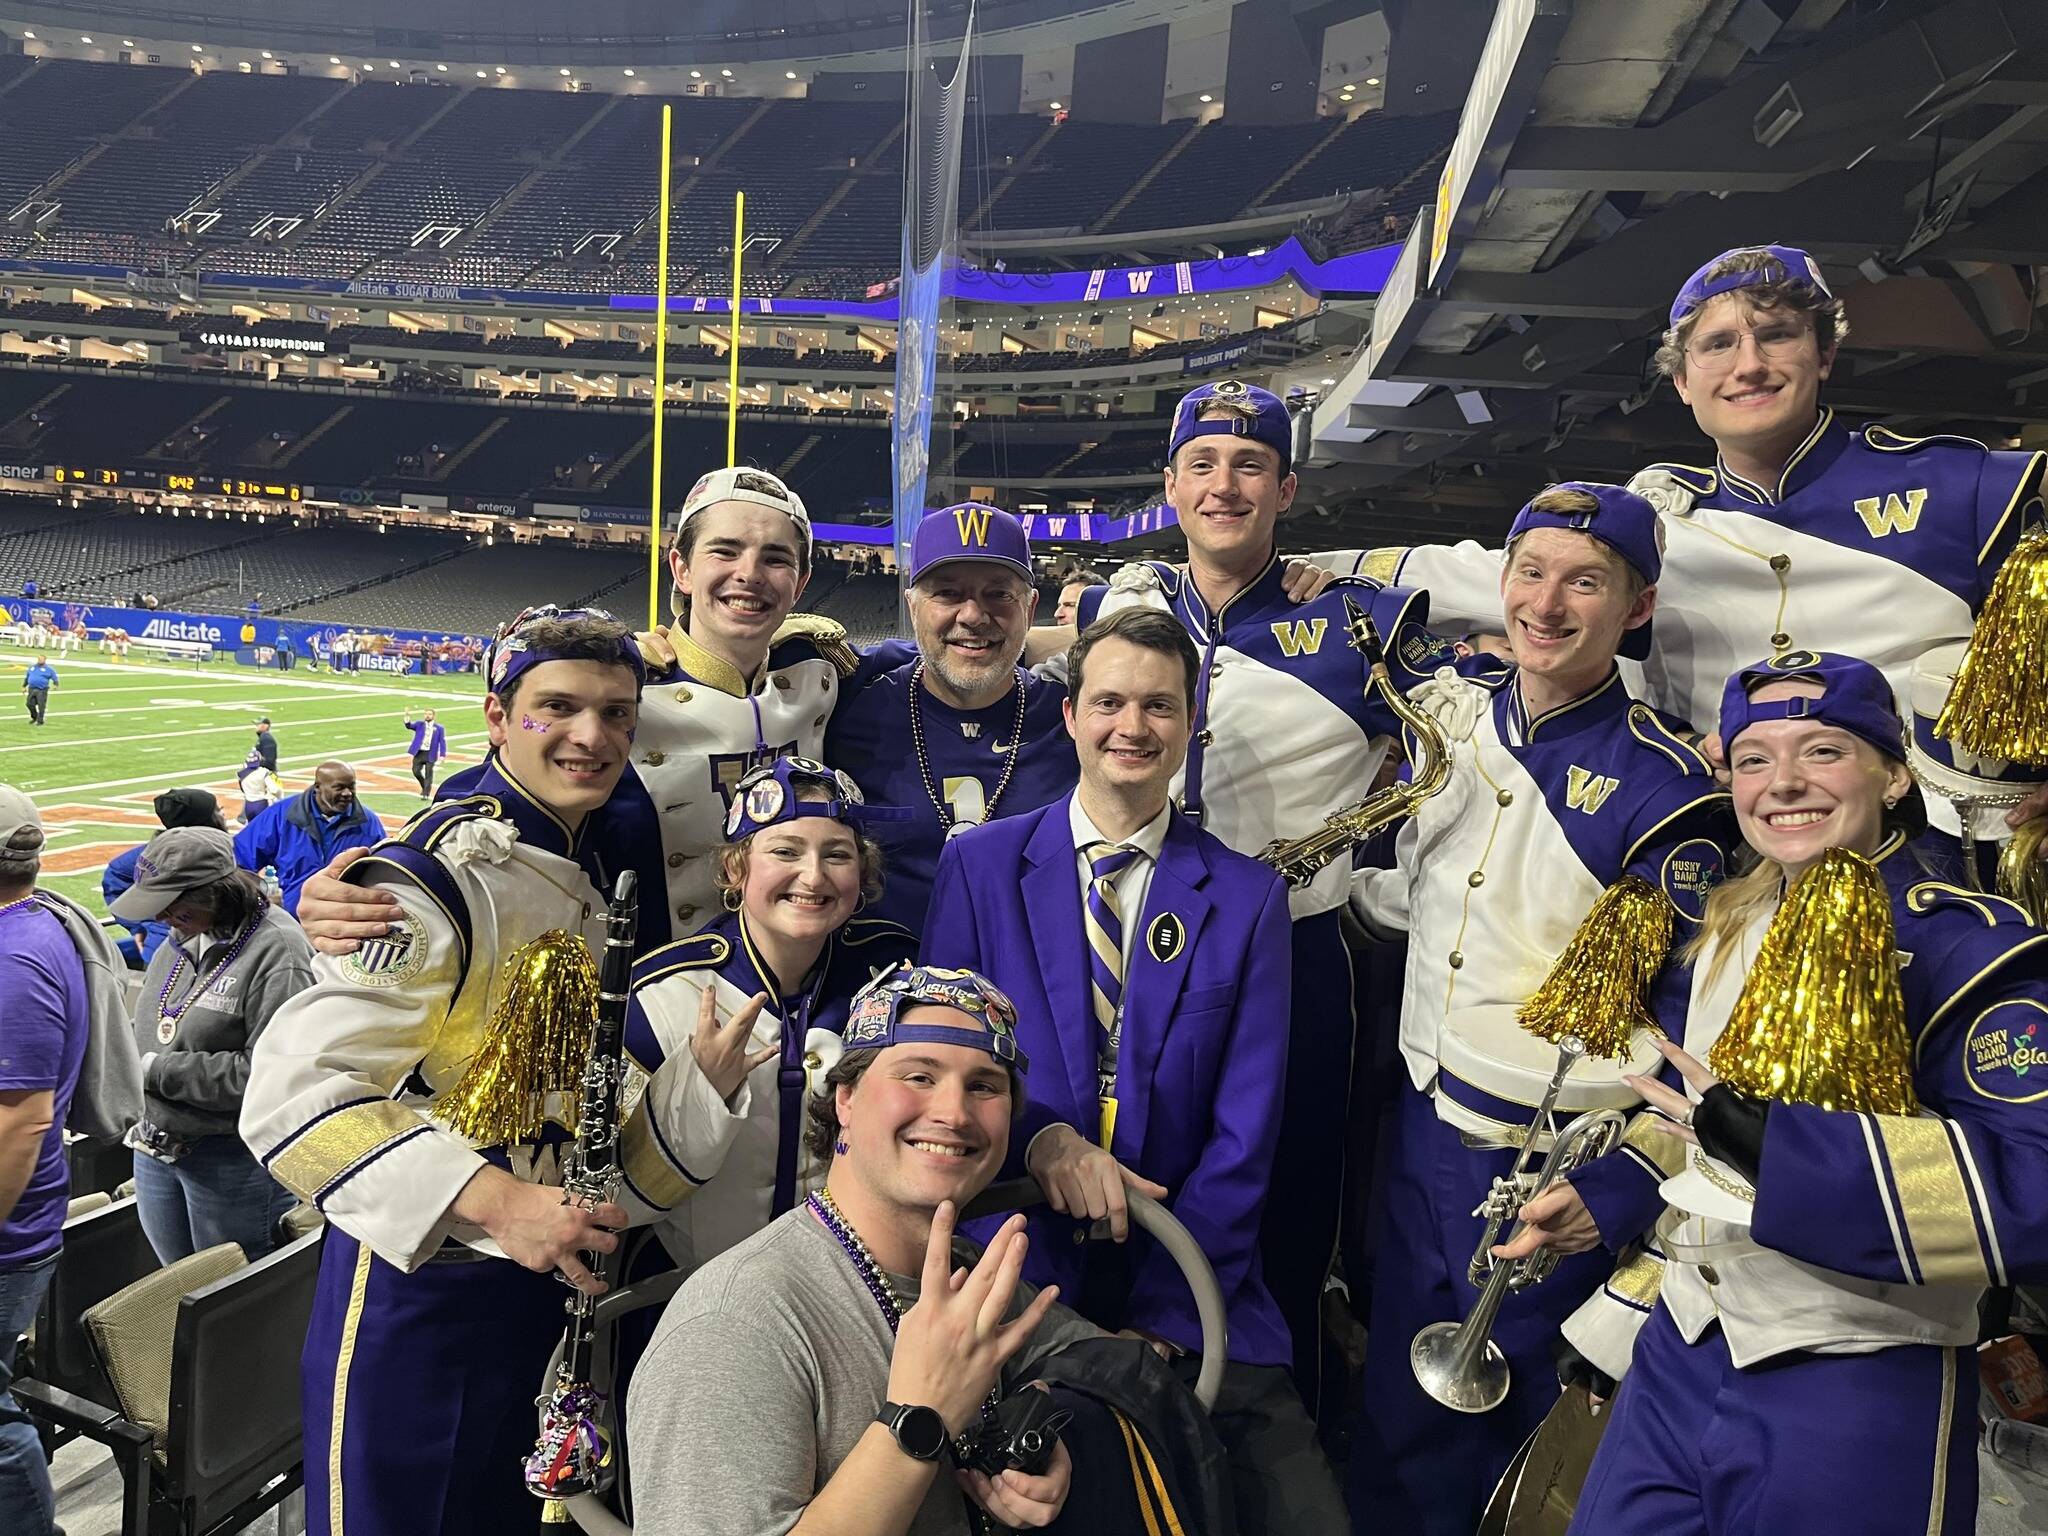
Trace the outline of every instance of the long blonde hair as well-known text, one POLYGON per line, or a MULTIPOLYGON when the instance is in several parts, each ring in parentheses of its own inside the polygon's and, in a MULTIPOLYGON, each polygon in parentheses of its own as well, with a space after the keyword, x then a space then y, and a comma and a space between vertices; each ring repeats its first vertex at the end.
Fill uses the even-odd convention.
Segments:
POLYGON ((1706 962, 1706 980, 1713 981, 1736 949, 1739 936, 1763 913, 1776 907, 1784 889, 1787 870, 1778 860, 1754 854, 1755 865, 1728 878, 1708 895, 1696 935, 1689 940, 1681 952, 1682 961, 1696 966, 1706 962))

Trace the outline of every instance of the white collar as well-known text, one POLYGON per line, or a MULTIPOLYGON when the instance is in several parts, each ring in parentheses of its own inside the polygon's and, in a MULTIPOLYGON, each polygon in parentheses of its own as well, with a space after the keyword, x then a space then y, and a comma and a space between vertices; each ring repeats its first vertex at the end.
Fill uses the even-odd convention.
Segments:
MULTIPOLYGON (((1158 815, 1118 845, 1139 850, 1150 860, 1157 861, 1171 820, 1172 806, 1170 802, 1158 815)), ((1091 844, 1110 842, 1096 827, 1083 808, 1077 790, 1069 798, 1069 821, 1076 851, 1085 851, 1091 844)))

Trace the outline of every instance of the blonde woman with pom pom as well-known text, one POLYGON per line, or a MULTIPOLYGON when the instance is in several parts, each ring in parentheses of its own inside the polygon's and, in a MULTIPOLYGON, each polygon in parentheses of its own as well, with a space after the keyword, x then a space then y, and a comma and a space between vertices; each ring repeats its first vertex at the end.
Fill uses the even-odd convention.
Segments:
POLYGON ((2048 1184, 2048 939, 2013 903, 1934 880, 1906 843, 1925 825, 1889 683, 1873 665, 1845 655, 1788 652, 1739 672, 1727 685, 1721 715, 1737 816, 1755 863, 1716 890, 1686 957, 1690 988, 1685 1044, 1662 1047, 1686 1091, 1646 1077, 1637 1084, 1665 1120, 1663 1138, 1636 1135, 1606 1162, 1631 1172, 1644 1211, 1669 1202, 1649 1246, 1565 1330, 1588 1359, 1623 1380, 1571 1529, 1582 1536, 1719 1536, 1785 1530, 1968 1535, 1976 1509, 1974 1344, 1984 1289, 2048 1276, 2048 1230, 2037 1197, 2048 1184))

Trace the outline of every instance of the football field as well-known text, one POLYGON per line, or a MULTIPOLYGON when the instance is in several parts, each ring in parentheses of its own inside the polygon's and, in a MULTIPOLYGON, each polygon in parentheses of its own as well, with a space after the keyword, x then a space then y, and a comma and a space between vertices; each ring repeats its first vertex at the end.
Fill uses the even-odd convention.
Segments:
POLYGON ((409 677, 256 670, 225 659, 202 664, 110 659, 89 650, 58 655, 0 646, 0 782, 20 787, 36 800, 49 836, 40 883, 62 891, 100 913, 99 875, 110 858, 148 838, 158 827, 150 802, 164 788, 196 786, 214 791, 233 830, 242 803, 234 781, 254 741, 254 717, 268 714, 279 748, 279 774, 289 794, 306 789, 319 762, 337 758, 355 768, 361 799, 394 831, 421 806, 400 718, 432 706, 448 732, 449 754, 438 775, 480 760, 486 748, 481 678, 466 674, 409 677), (50 694, 47 725, 37 729, 28 720, 21 680, 31 659, 49 659, 60 679, 50 694))

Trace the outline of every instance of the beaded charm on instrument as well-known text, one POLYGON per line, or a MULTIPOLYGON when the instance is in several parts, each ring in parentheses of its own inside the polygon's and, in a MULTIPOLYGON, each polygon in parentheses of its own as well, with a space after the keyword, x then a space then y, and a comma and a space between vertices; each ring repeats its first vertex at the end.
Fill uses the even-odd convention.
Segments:
POLYGON ((1275 840, 1258 853, 1258 858, 1282 874, 1291 888, 1304 886, 1338 857, 1413 811, 1449 781, 1450 749, 1441 726, 1431 715, 1411 704, 1391 680, 1380 635, 1366 611, 1347 594, 1345 601, 1350 645, 1365 656, 1369 669, 1369 684, 1407 728, 1420 751, 1408 782, 1397 782, 1329 815, 1322 828, 1295 840, 1275 840))
MULTIPOLYGON (((576 1140, 563 1159, 563 1199, 590 1211, 615 1198, 620 1180, 617 1146, 624 1072, 623 1039, 638 913, 636 875, 630 871, 620 874, 609 909, 601 975, 597 977, 595 1019, 587 1036, 576 1140)), ((553 1502, 606 1491, 615 1475, 612 1422, 608 1397, 591 1382, 597 1297, 577 1289, 565 1305, 570 1314, 551 1396, 540 1401, 542 1412, 538 1442, 525 1464, 525 1482, 535 1495, 553 1502)), ((583 1256, 593 1275, 604 1281, 611 1256, 592 1252, 583 1256)))

